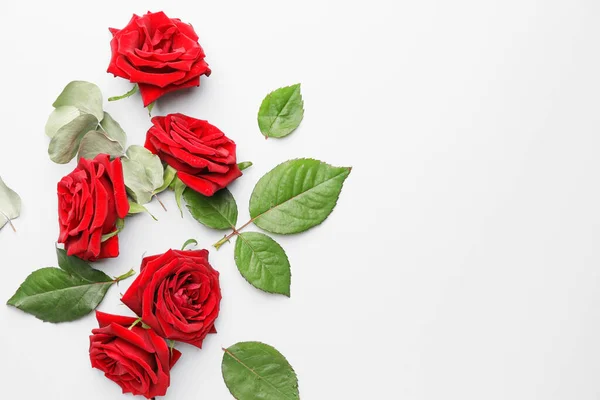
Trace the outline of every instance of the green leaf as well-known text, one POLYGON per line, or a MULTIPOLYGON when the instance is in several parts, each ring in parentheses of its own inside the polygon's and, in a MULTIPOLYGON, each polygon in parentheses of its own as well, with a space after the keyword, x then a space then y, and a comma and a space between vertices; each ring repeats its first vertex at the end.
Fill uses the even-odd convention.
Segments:
POLYGON ((261 104, 258 115, 258 122, 260 130, 266 138, 271 137, 280 138, 288 135, 294 131, 299 125, 303 118, 304 112, 303 105, 303 101, 300 89, 300 84, 296 84, 291 86, 281 88, 274 91, 267 95, 261 104))
POLYGON ((83 279, 75 275, 71 275, 62 269, 50 267, 38 270, 29 275, 13 296, 8 300, 7 304, 18 308, 46 322, 66 322, 81 318, 96 308, 103 299, 113 281, 108 282, 104 281, 96 282, 83 279))
POLYGON ((119 96, 115 96, 108 98, 109 103, 110 102, 119 100, 127 98, 131 96, 136 93, 139 89, 139 86, 136 84, 135 83, 131 90, 124 94, 119 96))
POLYGON ((238 400, 299 400, 298 380, 295 372, 292 367, 282 354, 271 346, 258 342, 240 342, 226 349, 222 361, 222 372, 225 383, 233 396, 238 400))
POLYGON ((16 218, 20 215, 21 207, 21 199, 19 195, 5 184, 0 176, 0 229, 4 227, 8 222, 14 231, 16 231, 11 221, 11 220, 16 218))
POLYGON ((129 200, 129 206, 130 206, 129 210, 128 215, 132 215, 144 212, 148 213, 155 221, 159 221, 158 220, 154 215, 149 212, 147 208, 133 201, 129 200))
POLYGON ((182 217, 183 217, 183 211, 181 203, 182 196, 186 188, 186 185, 177 177, 175 177, 170 186, 174 190, 175 194, 176 202, 179 209, 182 217))
POLYGON ((185 248, 191 244, 192 244, 197 247, 198 243, 195 239, 191 238, 192 239, 188 239, 183 245, 181 249, 182 251, 186 249, 185 248))
POLYGON ((305 231, 323 222, 333 210, 339 197, 344 182, 352 168, 342 167, 335 167, 314 159, 296 159, 282 163, 261 178, 255 187, 250 200, 250 214, 255 224, 266 231, 282 234, 291 234, 305 231))
POLYGON ((124 219, 123 219, 118 218, 116 222, 116 230, 112 232, 102 235, 101 240, 101 242, 104 242, 113 237, 119 234, 123 229, 125 224, 124 219))
POLYGON ((102 100, 102 94, 98 86, 92 83, 83 81, 74 81, 69 83, 55 101, 53 105, 56 108, 64 106, 72 106, 77 108, 83 113, 94 115, 98 122, 102 120, 104 116, 102 100))
POLYGON ((176 176, 177 171, 175 169, 168 165, 165 166, 163 177, 163 185, 157 189, 156 189, 154 193, 157 194, 162 192, 168 188, 171 184, 175 178, 176 176))
POLYGON ((100 125, 107 137, 119 143, 124 150, 127 142, 127 135, 116 120, 114 120, 110 114, 104 111, 104 117, 101 122, 100 125))
POLYGON ((98 122, 97 118, 93 115, 84 113, 77 117, 67 124, 58 130, 51 140, 49 145, 48 152, 51 160, 60 164, 65 164, 71 161, 77 153, 81 141, 85 134, 96 129, 98 122))
POLYGON ((253 232, 240 233, 236 241, 235 252, 235 261, 239 271, 246 280, 255 287, 269 293, 273 293, 282 294, 289 297, 290 295, 291 273, 289 260, 283 248, 274 240, 265 234, 253 232))
POLYGON ((106 282, 111 282, 114 280, 101 271, 94 269, 85 261, 75 256, 68 256, 66 251, 57 247, 56 250, 59 267, 70 275, 91 283, 106 282))
POLYGON ((82 158, 90 160, 94 159, 99 154, 107 154, 113 158, 121 157, 124 153, 124 150, 120 143, 106 136, 105 132, 97 131, 89 131, 83 138, 80 143, 78 153, 78 159, 82 158))
POLYGON ((253 164, 252 162, 248 161, 244 162, 242 162, 238 163, 238 168, 242 171, 252 166, 253 164))
POLYGON ((151 118, 152 117, 152 113, 151 115, 153 109, 155 105, 155 102, 150 103, 147 107, 148 114, 151 118))
POLYGON ((81 115, 81 113, 76 107, 72 106, 61 106, 63 107, 56 108, 50 115, 46 124, 45 128, 45 132, 48 137, 53 138, 59 129, 66 125, 70 122, 77 117, 81 115))
POLYGON ((234 229, 237 222, 238 212, 236 201, 230 191, 226 188, 218 191, 213 196, 208 197, 196 192, 189 188, 182 193, 191 214, 197 221, 210 228, 217 229, 234 229))
POLYGON ((128 148, 126 153, 127 157, 122 159, 124 178, 126 187, 129 193, 139 205, 149 203, 155 193, 155 190, 163 185, 163 167, 160 159, 142 146, 133 145, 128 148))

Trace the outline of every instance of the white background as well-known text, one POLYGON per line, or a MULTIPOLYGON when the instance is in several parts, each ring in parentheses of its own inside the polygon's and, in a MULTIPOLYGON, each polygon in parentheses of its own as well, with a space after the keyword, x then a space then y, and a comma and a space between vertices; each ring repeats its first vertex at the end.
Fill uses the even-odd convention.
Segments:
MULTIPOLYGON (((600 399, 600 190, 598 184, 600 137, 600 58, 598 50, 600 3, 594 0, 563 0, 279 1, 115 1, 89 2, 57 0, 44 2, 4 1, 0 29, 0 174, 24 199, 16 235, 7 227, 0 232, 0 301, 5 302, 33 269, 55 265, 54 243, 58 235, 56 183, 75 166, 53 164, 48 158, 44 126, 54 100, 68 81, 79 79, 98 83, 106 97, 126 92, 131 84, 105 73, 110 58, 108 26, 123 28, 133 13, 162 10, 195 26, 213 72, 201 87, 161 99, 153 114, 180 112, 211 121, 238 143, 238 158, 256 163, 231 188, 239 204, 241 224, 248 218, 247 203, 255 182, 278 163, 294 157, 314 157, 339 166, 354 166, 337 207, 326 223, 304 234, 277 238, 289 255, 293 271, 291 299, 265 294, 248 285, 235 268, 232 244, 210 254, 211 263, 220 271, 224 297, 216 335, 209 336, 202 351, 180 344, 184 356, 174 370, 167 399, 231 399, 220 373, 221 347, 256 339, 277 347, 298 372, 302 399, 474 399, 600 399), (260 101, 270 90, 301 81, 306 111, 301 127, 286 140, 264 139, 255 122, 260 101)), ((88 334, 96 324, 93 315, 69 324, 51 325, 7 306, 0 306, 0 397, 10 399, 122 399, 119 388, 88 365, 88 334)), ((139 266, 142 255, 160 253, 193 237, 207 248, 223 235, 199 225, 188 213, 180 218, 171 192, 163 195, 167 213, 155 202, 148 206, 160 219, 158 223, 143 215, 130 218, 121 239, 121 257, 95 265, 114 276, 139 266)), ((142 144, 150 122, 138 96, 104 106, 124 126, 131 144, 142 144)), ((118 299, 132 280, 111 289, 100 310, 131 315, 118 299)))

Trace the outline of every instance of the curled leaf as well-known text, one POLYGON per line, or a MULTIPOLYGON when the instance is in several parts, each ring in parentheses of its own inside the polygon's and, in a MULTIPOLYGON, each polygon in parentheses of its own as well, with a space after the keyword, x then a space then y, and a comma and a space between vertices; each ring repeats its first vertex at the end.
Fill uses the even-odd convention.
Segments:
POLYGON ((16 218, 20 215, 21 207, 21 199, 19 195, 13 190, 8 187, 0 176, 0 229, 9 223, 14 231, 16 230, 12 224, 11 220, 16 218))

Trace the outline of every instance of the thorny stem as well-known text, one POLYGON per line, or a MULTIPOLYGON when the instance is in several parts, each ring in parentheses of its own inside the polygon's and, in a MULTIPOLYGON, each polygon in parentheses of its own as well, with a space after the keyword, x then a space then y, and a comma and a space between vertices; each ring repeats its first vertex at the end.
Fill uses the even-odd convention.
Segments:
POLYGON ((254 222, 254 218, 238 228, 233 227, 233 232, 228 235, 224 237, 213 245, 217 250, 225 243, 230 241, 230 239, 237 235, 239 235, 240 231, 249 225, 254 222))

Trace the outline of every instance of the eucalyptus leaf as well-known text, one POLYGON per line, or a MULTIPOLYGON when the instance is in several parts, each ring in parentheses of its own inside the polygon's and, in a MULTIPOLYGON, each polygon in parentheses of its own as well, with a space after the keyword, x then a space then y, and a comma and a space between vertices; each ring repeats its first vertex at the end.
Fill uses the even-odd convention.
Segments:
POLYGON ((13 296, 8 300, 7 304, 18 308, 46 322, 66 322, 81 318, 96 308, 103 299, 109 288, 115 282, 102 280, 94 282, 69 273, 62 269, 49 267, 35 271, 27 277, 13 296))
POLYGON ((128 215, 132 215, 144 212, 149 214, 155 221, 159 221, 158 220, 154 215, 149 212, 147 208, 133 201, 129 200, 129 206, 130 206, 129 210, 128 215))
POLYGON ((92 83, 83 81, 74 81, 69 83, 55 101, 53 105, 56 108, 64 106, 72 106, 77 108, 83 113, 94 115, 97 121, 101 121, 104 116, 103 107, 102 94, 98 86, 92 83))
POLYGON ((323 222, 333 210, 339 197, 344 182, 350 173, 351 168, 343 167, 335 167, 320 161, 312 159, 295 159, 280 164, 261 178, 256 185, 250 200, 250 214, 255 224, 262 229, 273 233, 288 234, 303 232, 323 222))
POLYGON ((236 201, 230 191, 225 188, 220 190, 210 197, 205 196, 187 187, 183 194, 184 199, 191 214, 197 221, 210 228, 217 229, 234 229, 237 222, 238 212, 236 201))
POLYGON ((77 117, 81 115, 81 112, 76 107, 72 106, 62 106, 55 109, 50 115, 46 124, 45 128, 45 132, 48 137, 53 138, 60 128, 66 125, 77 117))
POLYGON ((303 118, 304 112, 303 105, 303 101, 300 89, 300 84, 296 84, 291 86, 281 88, 272 92, 265 97, 260 107, 258 115, 258 122, 260 130, 266 138, 271 137, 280 138, 288 135, 294 131, 299 125, 303 118))
POLYGON ((98 122, 97 118, 93 115, 89 114, 82 114, 58 130, 50 142, 48 152, 51 160, 60 164, 65 164, 71 161, 77 153, 81 141, 85 134, 96 129, 98 122))
POLYGON ((19 195, 13 190, 8 187, 0 176, 0 229, 4 227, 8 223, 12 226, 13 232, 15 229, 10 221, 15 218, 19 217, 21 209, 21 199, 19 195))
POLYGON ((137 203, 142 205, 150 202, 156 190, 163 185, 163 167, 160 159, 142 146, 133 145, 128 148, 126 153, 127 157, 122 159, 124 179, 127 190, 137 203))
POLYGON ((264 234, 255 232, 247 232, 239 234, 236 240, 235 253, 234 258, 239 271, 246 280, 255 287, 269 293, 273 293, 282 294, 289 297, 290 295, 291 273, 289 260, 283 248, 274 240, 270 237, 264 234))
POLYGON ((113 158, 121 157, 124 153, 124 149, 119 142, 109 138, 104 132, 98 131, 90 131, 84 136, 79 145, 78 158, 82 158, 92 160, 99 154, 107 154, 113 158))
POLYGON ((222 361, 222 372, 225 383, 234 398, 238 400, 299 400, 298 380, 295 372, 292 367, 282 354, 271 346, 258 342, 240 342, 224 350, 224 355, 222 361))
POLYGON ((114 120, 110 114, 104 111, 104 116, 100 124, 100 125, 107 137, 117 142, 121 145, 122 149, 125 149, 127 142, 127 135, 116 120, 114 120))

